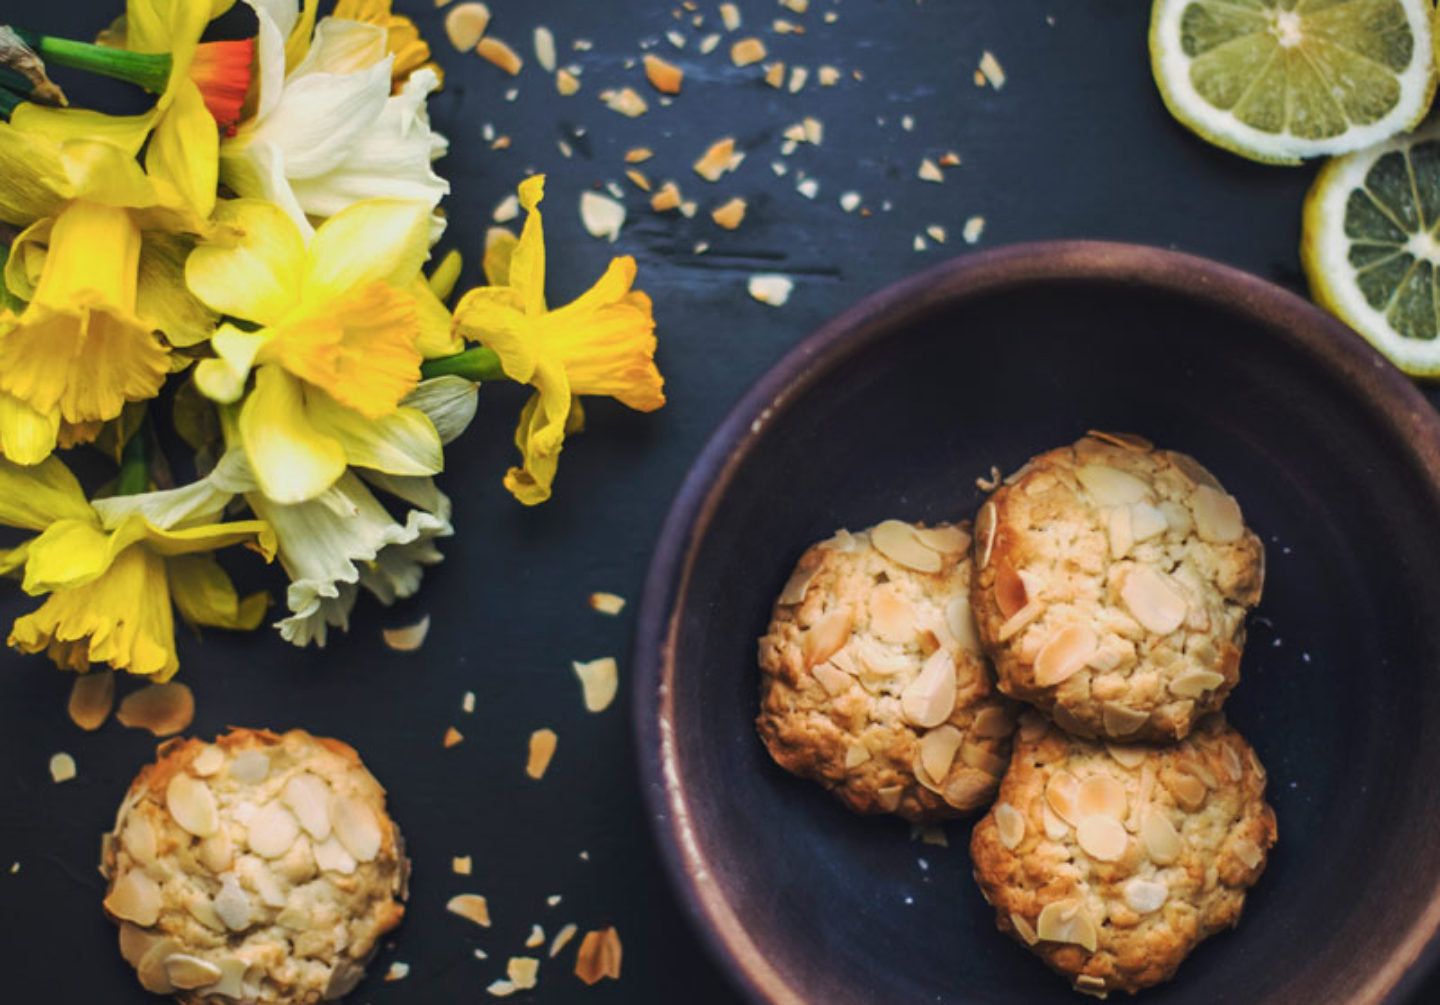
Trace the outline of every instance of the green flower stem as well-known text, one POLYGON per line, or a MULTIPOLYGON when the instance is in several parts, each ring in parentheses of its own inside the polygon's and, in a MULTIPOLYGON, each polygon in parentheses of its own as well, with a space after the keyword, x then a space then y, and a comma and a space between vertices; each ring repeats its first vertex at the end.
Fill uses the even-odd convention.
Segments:
POLYGON ((150 424, 148 416, 139 429, 134 432, 123 448, 120 470, 116 482, 116 495, 130 495, 143 493, 149 491, 150 441, 150 424))
POLYGON ((169 53, 141 53, 33 33, 17 29, 17 34, 38 53, 52 63, 133 83, 152 93, 162 93, 168 82, 172 61, 169 53))
POLYGON ((476 347, 451 356, 428 360, 422 362, 421 373, 423 378, 431 378, 446 375, 454 375, 477 382, 505 379, 505 375, 497 354, 488 348, 476 347))

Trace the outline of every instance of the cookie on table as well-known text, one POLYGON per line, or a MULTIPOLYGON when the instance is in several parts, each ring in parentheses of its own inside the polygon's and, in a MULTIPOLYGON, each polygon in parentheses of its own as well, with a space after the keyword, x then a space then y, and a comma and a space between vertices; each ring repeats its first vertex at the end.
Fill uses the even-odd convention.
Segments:
POLYGON ((969 607, 969 524, 923 527, 889 519, 861 533, 840 532, 806 551, 778 598, 767 633, 759 641, 762 704, 756 727, 775 761, 791 772, 817 781, 857 813, 893 813, 915 822, 952 817, 988 804, 1006 768, 1015 713, 1013 705, 994 691, 992 672, 981 652, 969 607))
POLYGON ((382 936, 401 922, 409 868, 398 829, 386 814, 384 791, 350 746, 298 730, 282 734, 237 728, 213 742, 177 739, 160 746, 157 761, 143 769, 132 785, 104 842, 102 870, 110 882, 103 907, 120 928, 120 950, 150 992, 175 995, 188 1005, 235 1003, 311 1003, 343 997, 358 983, 382 936))
POLYGON ((1266 773, 1246 741, 1217 712, 1200 720, 1188 738, 1169 747, 1105 742, 1070 736, 1034 712, 1023 714, 1011 764, 994 805, 973 831, 971 850, 976 878, 987 901, 996 909, 998 924, 1082 991, 1100 996, 1115 989, 1132 993, 1167 980, 1199 942, 1239 921, 1247 890, 1258 880, 1277 835, 1275 815, 1265 800, 1266 773))
POLYGON ((972 603, 980 635, 994 663, 1001 691, 1046 710, 1064 728, 1080 735, 1142 740, 1183 738, 1202 714, 1219 709, 1237 681, 1247 613, 1259 602, 1264 576, 1262 541, 1245 524, 1238 504, 1209 472, 1185 455, 1156 448, 1139 437, 1094 432, 1076 443, 1036 456, 995 490, 977 515, 972 603))

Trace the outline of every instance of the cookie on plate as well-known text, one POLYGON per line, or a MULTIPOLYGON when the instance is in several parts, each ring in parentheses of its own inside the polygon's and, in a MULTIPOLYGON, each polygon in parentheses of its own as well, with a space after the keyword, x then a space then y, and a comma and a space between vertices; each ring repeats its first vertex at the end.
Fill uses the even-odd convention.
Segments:
POLYGON ((1001 691, 1045 709, 1064 728, 1079 735, 1161 741, 1185 736, 1199 717, 1220 707, 1237 682, 1247 614, 1259 601, 1264 577, 1264 553, 1260 539, 1245 525, 1239 505, 1203 467, 1185 455, 1159 449, 1135 436, 1093 433, 1075 444, 1036 456, 995 490, 977 515, 972 603, 981 638, 994 663, 1001 691))
POLYGON ((1238 922, 1247 890, 1258 880, 1277 835, 1275 816, 1264 797, 1266 774, 1251 748, 1218 712, 1201 720, 1186 741, 1164 747, 1096 741, 1068 735, 1034 712, 1023 714, 1011 764, 994 805, 973 831, 971 850, 976 878, 987 901, 997 910, 997 923, 1082 991, 1102 996, 1112 990, 1135 992, 1168 979, 1200 941, 1238 922))
POLYGON ((120 807, 114 831, 104 839, 102 870, 109 881, 104 910, 120 926, 120 950, 150 992, 176 995, 188 1005, 235 1003, 311 1004, 344 996, 358 983, 382 936, 401 922, 409 868, 398 829, 386 814, 384 791, 350 746, 298 730, 282 734, 237 728, 213 742, 177 739, 160 746, 157 761, 141 770, 120 807))
POLYGON ((994 690, 991 670, 982 655, 969 607, 969 524, 923 527, 889 519, 860 534, 844 531, 807 549, 778 598, 767 633, 759 641, 762 697, 757 729, 776 762, 793 773, 816 780, 857 813, 893 813, 915 822, 952 817, 988 804, 1007 765, 1015 709, 994 690))

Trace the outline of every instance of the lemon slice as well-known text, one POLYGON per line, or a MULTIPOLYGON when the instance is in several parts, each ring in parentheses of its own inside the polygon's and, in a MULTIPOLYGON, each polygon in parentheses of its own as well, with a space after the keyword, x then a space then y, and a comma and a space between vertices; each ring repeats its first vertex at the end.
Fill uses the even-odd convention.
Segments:
POLYGON ((1303 216, 1301 258, 1315 300, 1364 336, 1407 374, 1440 378, 1440 224, 1440 121, 1432 121, 1416 132, 1329 162, 1318 174, 1306 199, 1303 216))
POLYGON ((1435 89, 1435 55, 1432 48, 1432 3, 1427 0, 1154 0, 1150 36, 1151 68, 1164 102, 1174 117, 1207 141, 1257 161, 1296 164, 1303 158, 1346 153, 1375 144, 1412 127, 1425 116, 1435 89))

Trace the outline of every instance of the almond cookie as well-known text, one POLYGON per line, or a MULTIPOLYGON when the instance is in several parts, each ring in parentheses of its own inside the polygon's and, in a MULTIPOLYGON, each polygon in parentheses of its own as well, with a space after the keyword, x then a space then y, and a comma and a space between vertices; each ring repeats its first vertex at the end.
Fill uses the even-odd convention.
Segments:
POLYGON ((1033 459, 996 489, 977 515, 972 603, 981 638, 995 666, 1000 690, 1044 709, 1064 728, 1079 735, 1144 740, 1184 738, 1200 715, 1219 709, 1237 682, 1247 614, 1259 601, 1265 574, 1261 540, 1245 526, 1237 501, 1195 460, 1128 435, 1093 433, 1072 446, 1055 449, 1033 459))
POLYGON ((401 922, 409 868, 398 829, 386 814, 384 791, 349 745, 296 730, 283 734, 237 728, 212 743, 178 738, 159 747, 157 762, 142 769, 121 806, 114 831, 104 840, 102 871, 110 883, 103 907, 120 928, 120 949, 146 989, 194 1005, 232 1005, 236 1002, 306 1005, 345 996, 359 981, 382 936, 401 922))
POLYGON ((1011 703, 994 692, 992 673, 982 654, 969 608, 969 524, 922 527, 891 519, 857 535, 845 531, 808 549, 778 598, 767 634, 760 639, 761 708, 756 727, 774 759, 787 770, 819 782, 853 810, 863 813, 893 813, 915 822, 952 817, 988 804, 1006 767, 1015 711, 1011 703))
POLYGON ((1198 942, 1239 922, 1246 891, 1258 880, 1277 835, 1275 816, 1264 798, 1266 773, 1248 744, 1216 713, 1201 719, 1187 739, 1167 748, 1075 738, 1029 711, 1022 717, 1013 758, 996 803, 973 831, 971 850, 976 878, 987 901, 997 910, 997 924, 1073 982, 1075 989, 1102 997, 1111 990, 1135 992, 1168 979, 1198 942))

